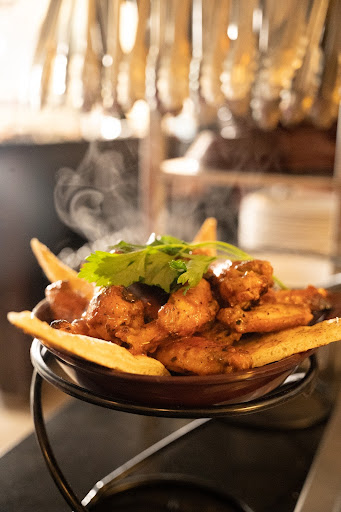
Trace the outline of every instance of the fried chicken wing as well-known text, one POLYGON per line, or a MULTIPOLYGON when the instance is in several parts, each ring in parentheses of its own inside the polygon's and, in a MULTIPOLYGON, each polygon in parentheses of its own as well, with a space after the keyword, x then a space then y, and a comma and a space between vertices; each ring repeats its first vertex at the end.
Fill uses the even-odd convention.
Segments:
POLYGON ((132 292, 135 296, 143 302, 145 322, 148 323, 157 318, 160 308, 167 302, 168 298, 168 294, 160 288, 156 286, 150 286, 143 283, 135 283, 127 288, 132 292))
POLYGON ((88 327, 84 319, 80 318, 82 319, 77 319, 71 322, 64 320, 56 320, 51 323, 51 326, 55 329, 62 330, 73 334, 77 334, 88 335, 89 331, 88 327))
POLYGON ((155 320, 146 324, 139 328, 123 325, 117 329, 116 334, 117 338, 126 344, 130 351, 134 354, 141 354, 152 353, 161 341, 168 338, 169 334, 155 320))
POLYGON ((201 336, 189 336, 173 339, 161 344, 155 353, 155 357, 166 366, 167 369, 174 372, 184 374, 206 375, 230 373, 234 370, 251 368, 252 364, 252 360, 248 353, 241 348, 237 348, 233 346, 227 346, 223 343, 201 336))
POLYGON ((263 332, 269 332, 302 325, 306 325, 314 318, 309 307, 304 305, 284 304, 263 304, 246 311, 239 307, 229 308, 221 308, 217 316, 218 320, 238 333, 263 332))
POLYGON ((167 302, 159 309, 157 319, 137 329, 131 326, 123 326, 116 331, 116 335, 130 346, 135 354, 139 351, 146 352, 153 352, 161 340, 164 340, 171 336, 183 336, 190 335, 201 330, 205 329, 208 324, 213 321, 218 310, 218 304, 213 298, 209 283, 203 278, 197 286, 190 289, 184 292, 184 287, 171 294, 167 302))
POLYGON ((70 322, 75 319, 81 317, 81 316, 87 307, 89 303, 88 299, 83 296, 72 289, 68 281, 59 280, 48 285, 45 290, 45 295, 50 307, 53 318, 65 320, 70 322))
POLYGON ((311 285, 310 284, 307 288, 303 289, 275 290, 271 289, 261 297, 260 304, 281 304, 304 305, 309 306, 312 311, 319 311, 331 308, 330 307, 330 302, 328 298, 328 294, 326 290, 321 288, 317 288, 311 285))
POLYGON ((232 344, 239 340, 242 335, 241 333, 238 333, 225 325, 218 321, 215 321, 214 324, 207 329, 202 332, 202 336, 208 339, 216 341, 222 343, 227 346, 232 344))
POLYGON ((188 290, 184 294, 184 289, 182 288, 171 294, 166 304, 159 310, 157 322, 160 327, 170 334, 182 336, 190 335, 203 329, 209 322, 213 321, 217 312, 219 307, 217 301, 213 298, 211 288, 209 282, 202 278, 198 285, 188 290))
POLYGON ((221 271, 213 267, 213 275, 211 275, 211 281, 223 303, 232 307, 238 305, 245 308, 258 301, 263 294, 273 285, 273 269, 269 262, 261 260, 254 260, 250 261, 237 261, 232 263, 228 266, 223 267, 221 271))
POLYGON ((141 328, 144 324, 144 307, 142 301, 136 297, 133 293, 122 286, 112 286, 107 288, 103 288, 93 297, 85 314, 84 318, 89 329, 88 336, 101 338, 108 341, 117 341, 116 330, 123 325, 135 328, 141 328))

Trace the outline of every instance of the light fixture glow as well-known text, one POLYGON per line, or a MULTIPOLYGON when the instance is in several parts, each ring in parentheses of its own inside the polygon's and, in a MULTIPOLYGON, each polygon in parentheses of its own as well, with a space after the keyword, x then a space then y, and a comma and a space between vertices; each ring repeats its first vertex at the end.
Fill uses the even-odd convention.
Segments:
POLYGON ((227 30, 227 34, 230 40, 237 40, 238 36, 238 26, 234 23, 230 23, 228 26, 227 30))
POLYGON ((136 3, 130 0, 125 0, 120 7, 119 32, 119 38, 122 51, 126 54, 130 53, 134 47, 136 36, 138 21, 138 11, 136 3))

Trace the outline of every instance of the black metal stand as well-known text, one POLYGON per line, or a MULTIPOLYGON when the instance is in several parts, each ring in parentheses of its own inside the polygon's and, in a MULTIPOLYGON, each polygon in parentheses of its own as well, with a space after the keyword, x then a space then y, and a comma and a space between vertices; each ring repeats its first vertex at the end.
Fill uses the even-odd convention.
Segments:
POLYGON ((36 435, 40 447, 47 466, 52 477, 59 490, 70 507, 76 512, 83 512, 87 510, 80 502, 77 497, 73 492, 69 484, 60 469, 56 460, 48 439, 42 409, 41 392, 43 379, 36 370, 34 370, 32 379, 31 390, 31 405, 36 435))
MULTIPOLYGON (((99 490, 96 485, 82 502, 75 494, 59 467, 48 439, 42 408, 42 401, 41 396, 43 379, 47 381, 69 395, 100 406, 137 414, 187 418, 196 418, 192 422, 152 446, 124 465, 123 469, 119 468, 102 480, 101 489, 104 485, 112 487, 113 483, 129 474, 131 470, 135 468, 149 457, 183 436, 204 425, 213 417, 222 417, 226 418, 259 411, 278 405, 301 393, 312 385, 317 375, 317 362, 315 354, 310 356, 308 369, 297 374, 297 378, 290 379, 276 390, 261 398, 251 402, 240 404, 219 405, 205 408, 159 408, 136 405, 122 401, 118 402, 93 393, 71 381, 63 375, 58 374, 53 368, 54 356, 36 340, 32 343, 31 358, 35 369, 33 375, 31 387, 31 405, 37 439, 48 469, 56 485, 73 512, 89 512, 88 506, 99 490)), ((238 510, 242 512, 251 512, 249 508, 233 498, 229 498, 234 507, 227 510, 238 510)))

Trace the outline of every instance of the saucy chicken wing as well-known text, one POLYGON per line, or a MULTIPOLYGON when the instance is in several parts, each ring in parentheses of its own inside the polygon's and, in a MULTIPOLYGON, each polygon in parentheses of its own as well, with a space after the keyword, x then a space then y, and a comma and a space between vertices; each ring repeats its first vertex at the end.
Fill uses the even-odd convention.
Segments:
POLYGON ((122 286, 112 286, 107 288, 102 288, 91 300, 84 316, 84 320, 87 324, 89 336, 101 338, 108 341, 116 341, 116 330, 123 325, 135 328, 141 328, 144 324, 144 309, 143 302, 139 299, 130 291, 122 286))
POLYGON ((198 285, 184 292, 184 287, 171 294, 167 302, 159 309, 157 319, 137 329, 130 326, 123 326, 115 333, 118 337, 130 345, 134 351, 139 350, 151 352, 155 349, 159 342, 171 336, 185 336, 190 335, 205 329, 208 324, 213 321, 218 310, 218 304, 213 298, 209 283, 203 278, 198 285))
POLYGON ((171 294, 166 304, 159 310, 157 323, 167 332, 173 335, 186 336, 202 330, 209 322, 213 321, 219 308, 217 301, 213 298, 210 284, 205 279, 201 279, 198 285, 189 289, 184 294, 184 289, 182 288, 171 294))
POLYGON ((327 309, 330 307, 330 303, 328 299, 328 295, 326 290, 309 285, 306 289, 301 289, 275 290, 271 289, 263 295, 260 301, 261 304, 280 304, 303 305, 308 306, 313 311, 319 311, 327 309))
POLYGON ((301 305, 281 304, 263 304, 246 311, 239 307, 229 308, 221 308, 217 316, 218 320, 238 333, 263 332, 268 332, 280 330, 301 325, 306 325, 314 318, 308 306, 301 305))
POLYGON ((238 305, 245 309, 259 300, 262 295, 273 285, 273 268, 267 261, 257 260, 251 261, 244 261, 230 262, 230 264, 222 268, 216 267, 212 267, 211 281, 213 286, 216 290, 223 304, 232 307, 238 305))
POLYGON ((182 374, 208 375, 229 373, 237 369, 241 370, 250 368, 252 365, 252 361, 247 352, 242 349, 231 346, 227 346, 223 343, 201 336, 189 336, 180 338, 173 339, 161 344, 155 353, 155 357, 160 361, 171 371, 182 374))
POLYGON ((70 322, 77 318, 81 317, 83 313, 86 309, 89 303, 88 299, 73 290, 68 281, 59 280, 48 285, 45 290, 46 301, 48 301, 53 318, 65 320, 70 322))

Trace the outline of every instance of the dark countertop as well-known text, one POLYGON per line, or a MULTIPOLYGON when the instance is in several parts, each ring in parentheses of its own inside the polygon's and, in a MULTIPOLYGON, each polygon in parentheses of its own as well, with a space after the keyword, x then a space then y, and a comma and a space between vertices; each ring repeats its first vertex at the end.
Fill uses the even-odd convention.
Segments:
MULTIPOLYGON (((226 491, 243 499, 256 512, 292 512, 324 430, 324 424, 304 429, 284 430, 253 428, 253 422, 241 424, 224 419, 210 421, 151 457, 130 474, 178 473, 198 476, 226 491)), ((73 398, 47 423, 48 435, 58 463, 74 491, 81 498, 86 495, 96 482, 155 442, 192 421, 185 419, 152 417, 126 413, 104 408, 73 398)), ((0 459, 0 512, 60 512, 69 510, 48 472, 33 433, 0 459)))

